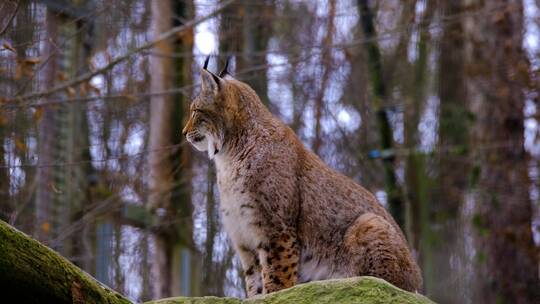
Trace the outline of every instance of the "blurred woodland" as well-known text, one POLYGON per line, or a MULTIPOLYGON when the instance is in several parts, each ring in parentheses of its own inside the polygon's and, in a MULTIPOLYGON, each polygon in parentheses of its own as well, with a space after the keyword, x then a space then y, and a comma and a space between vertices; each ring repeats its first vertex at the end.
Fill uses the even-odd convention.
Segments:
POLYGON ((373 192, 402 226, 424 273, 424 293, 438 303, 540 303, 540 143, 539 139, 540 47, 540 0, 319 0, 315 1, 283 0, 158 0, 4 0, 0 2, 0 218, 46 244, 107 285, 137 301, 176 295, 215 295, 244 296, 241 267, 219 222, 219 202, 213 164, 187 144, 181 133, 189 104, 199 89, 199 71, 206 56, 211 55, 210 70, 217 71, 230 56, 233 76, 250 84, 273 113, 290 125, 305 143, 327 163, 373 192))

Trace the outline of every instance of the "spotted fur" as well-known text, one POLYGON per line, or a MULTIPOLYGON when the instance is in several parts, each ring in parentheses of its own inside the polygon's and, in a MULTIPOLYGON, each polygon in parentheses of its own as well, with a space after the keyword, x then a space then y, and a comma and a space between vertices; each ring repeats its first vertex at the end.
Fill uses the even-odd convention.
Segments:
POLYGON ((328 167, 313 153, 305 148, 293 131, 269 112, 252 89, 247 85, 228 76, 221 78, 203 68, 201 92, 191 105, 189 119, 183 131, 189 141, 199 150, 206 151, 216 164, 221 213, 224 225, 240 258, 244 271, 248 296, 275 291, 292 286, 299 282, 364 275, 370 275, 382 278, 404 289, 411 291, 420 290, 422 282, 420 271, 409 250, 402 232, 388 212, 380 205, 372 194, 350 179, 328 167))

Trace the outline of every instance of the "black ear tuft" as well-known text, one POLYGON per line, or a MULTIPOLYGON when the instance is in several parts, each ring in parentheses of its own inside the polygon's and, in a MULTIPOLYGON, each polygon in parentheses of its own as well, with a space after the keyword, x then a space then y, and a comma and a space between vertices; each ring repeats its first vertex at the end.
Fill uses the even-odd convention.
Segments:
POLYGON ((230 75, 229 71, 228 70, 231 57, 232 56, 228 56, 226 60, 225 66, 224 67, 220 73, 219 72, 219 77, 223 78, 224 76, 229 75, 230 75))
POLYGON ((203 69, 207 70, 208 65, 210 57, 211 56, 207 56, 204 62, 203 69))
POLYGON ((213 79, 217 85, 218 89, 220 89, 220 87, 221 79, 219 77, 212 73, 210 73, 213 79))

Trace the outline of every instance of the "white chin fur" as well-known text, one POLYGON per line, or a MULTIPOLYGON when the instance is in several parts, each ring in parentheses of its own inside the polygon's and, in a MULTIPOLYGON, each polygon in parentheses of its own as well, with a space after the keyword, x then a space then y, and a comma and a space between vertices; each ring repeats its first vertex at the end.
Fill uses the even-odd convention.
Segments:
POLYGON ((210 159, 213 159, 216 153, 218 153, 221 149, 221 141, 217 139, 212 135, 208 134, 206 138, 208 138, 207 143, 207 149, 208 155, 210 159))
POLYGON ((216 153, 218 153, 221 149, 221 141, 216 138, 212 135, 207 133, 202 141, 196 142, 192 142, 192 144, 197 150, 202 151, 207 151, 209 159, 213 159, 216 153))
POLYGON ((208 141, 206 136, 202 141, 196 142, 191 142, 192 145, 199 151, 206 151, 208 147, 208 141))

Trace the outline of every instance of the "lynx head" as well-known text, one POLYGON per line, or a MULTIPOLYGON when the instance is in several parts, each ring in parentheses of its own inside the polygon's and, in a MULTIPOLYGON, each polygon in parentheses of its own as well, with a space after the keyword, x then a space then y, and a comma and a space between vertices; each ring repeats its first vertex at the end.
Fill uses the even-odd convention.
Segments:
POLYGON ((190 116, 182 132, 188 141, 199 151, 207 151, 209 158, 212 159, 215 155, 221 151, 224 143, 224 131, 228 119, 226 109, 228 108, 226 104, 229 89, 231 85, 227 82, 228 74, 228 60, 224 69, 218 76, 207 70, 207 67, 209 58, 207 58, 201 73, 201 89, 199 94, 192 102, 190 106, 190 116))

